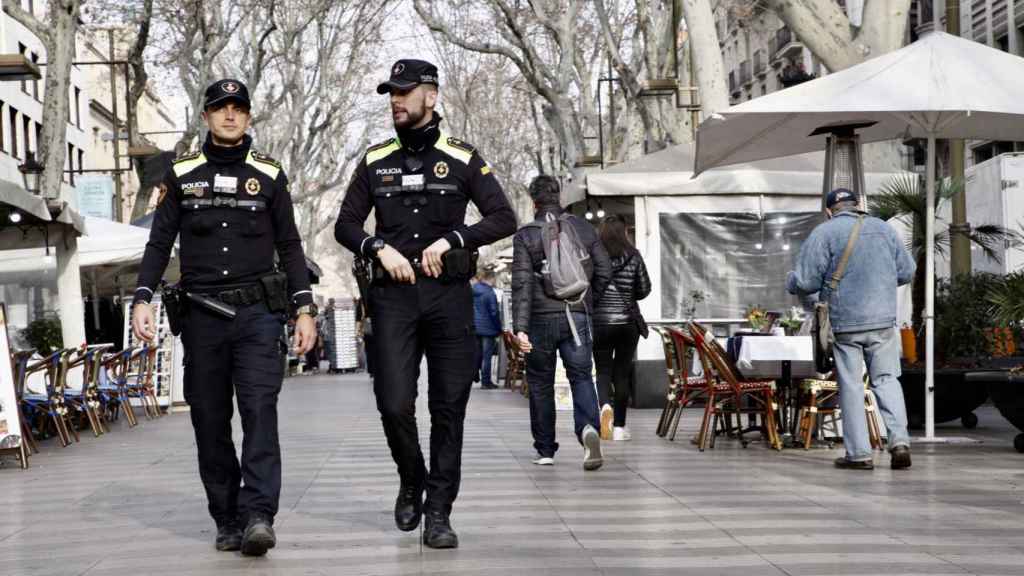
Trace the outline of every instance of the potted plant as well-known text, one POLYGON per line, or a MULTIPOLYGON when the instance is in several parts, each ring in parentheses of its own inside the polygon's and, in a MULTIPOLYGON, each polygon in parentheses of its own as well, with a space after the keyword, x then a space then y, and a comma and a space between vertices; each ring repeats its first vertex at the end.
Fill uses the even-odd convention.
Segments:
POLYGON ((790 308, 784 316, 779 320, 779 324, 783 327, 787 336, 790 336, 798 334, 806 320, 806 316, 802 308, 795 306, 790 308))
POLYGON ((759 332, 765 329, 770 324, 771 320, 766 310, 759 306, 755 305, 749 305, 745 312, 745 318, 751 326, 753 330, 759 332))
POLYGON ((1024 452, 1024 372, 1021 368, 1021 358, 1012 356, 1011 349, 1017 349, 1016 342, 1019 338, 1024 320, 1024 274, 1017 272, 1006 275, 990 288, 985 302, 990 305, 990 314, 996 322, 1008 328, 1010 332, 1009 344, 1004 330, 1001 337, 993 337, 995 350, 1011 354, 996 360, 997 365, 968 374, 968 380, 987 387, 994 404, 1001 415, 1022 432, 1015 437, 1014 445, 1018 451, 1024 452))
POLYGON ((56 317, 42 317, 31 322, 19 332, 20 337, 24 340, 42 356, 48 356, 57 350, 63 348, 61 320, 56 317))
MULTIPOLYGON (((935 421, 940 422, 961 418, 965 425, 971 426, 977 423, 972 411, 984 401, 985 386, 965 386, 964 377, 967 371, 992 354, 981 351, 986 341, 983 330, 996 327, 988 314, 987 293, 994 280, 989 277, 972 280, 972 275, 937 284, 936 296, 935 421), (957 319, 969 308, 969 318, 957 319), (966 286, 959 288, 961 282, 967 282, 966 286), (974 334, 968 339, 964 334, 974 334)), ((901 378, 911 427, 918 427, 924 422, 924 361, 923 322, 925 279, 925 241, 924 222, 928 204, 920 175, 900 175, 892 178, 869 200, 870 214, 884 220, 898 219, 907 223, 912 231, 908 246, 917 266, 912 287, 912 316, 914 332, 917 336, 918 363, 904 367, 901 378)), ((1018 233, 994 224, 972 225, 967 235, 970 241, 989 257, 998 259, 995 248, 1006 243, 1019 243, 1021 237, 1018 233)), ((963 181, 946 178, 937 183, 934 208, 938 213, 943 203, 963 192, 963 181)), ((951 232, 938 218, 934 241, 935 251, 942 256, 950 249, 951 232)))

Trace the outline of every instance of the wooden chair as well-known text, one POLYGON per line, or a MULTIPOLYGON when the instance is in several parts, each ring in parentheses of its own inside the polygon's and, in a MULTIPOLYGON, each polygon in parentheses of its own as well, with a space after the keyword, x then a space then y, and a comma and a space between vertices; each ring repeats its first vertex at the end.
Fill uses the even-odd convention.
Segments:
POLYGON ((26 383, 29 376, 38 373, 43 375, 45 391, 41 393, 26 390, 23 396, 24 413, 28 414, 30 420, 37 423, 36 429, 45 437, 48 426, 52 426, 63 448, 69 445, 73 436, 76 442, 80 439, 68 419, 68 410, 64 400, 64 372, 67 366, 67 356, 74 353, 74 349, 56 350, 45 358, 28 364, 25 369, 26 383))
POLYGON ((665 359, 667 380, 666 401, 659 418, 656 430, 657 436, 664 437, 667 433, 670 424, 675 418, 679 407, 677 395, 679 384, 679 377, 677 369, 676 347, 668 328, 658 327, 650 327, 661 339, 665 359))
POLYGON ((677 376, 676 394, 673 400, 675 405, 674 418, 666 427, 666 434, 670 428, 669 441, 674 441, 677 432, 683 409, 689 407, 702 397, 707 400, 709 387, 714 385, 713 373, 705 371, 703 376, 690 376, 690 369, 696 350, 695 342, 683 329, 670 326, 667 330, 672 343, 676 365, 675 372, 677 376))
MULTIPOLYGON (((798 425, 797 436, 806 450, 811 447, 815 430, 822 430, 825 423, 825 417, 830 417, 835 431, 835 422, 840 410, 838 405, 839 385, 835 380, 806 379, 801 381, 800 388, 802 398, 801 407, 798 413, 798 425)), ((870 443, 875 450, 883 447, 881 431, 877 418, 877 410, 874 397, 869 388, 865 376, 865 407, 870 443)))
POLYGON ((708 378, 707 383, 708 404, 698 441, 702 450, 708 441, 708 419, 713 413, 715 421, 713 427, 717 428, 717 421, 728 413, 737 415, 738 428, 737 432, 740 441, 744 448, 748 443, 743 437, 742 414, 751 414, 762 417, 761 431, 767 438, 771 447, 781 450, 782 446, 775 415, 774 380, 745 380, 728 359, 725 352, 712 337, 708 337, 704 329, 695 323, 691 323, 689 327, 691 336, 695 343, 708 378), (710 371, 718 376, 717 382, 711 380, 710 371))
POLYGON ((137 354, 132 356, 132 363, 134 367, 135 381, 128 384, 127 388, 128 398, 138 398, 142 405, 147 419, 155 419, 162 416, 155 390, 154 377, 156 366, 156 359, 160 344, 160 342, 144 344, 137 354))
POLYGON ((83 419, 88 421, 90 427, 97 438, 107 432, 100 418, 101 398, 98 382, 103 352, 113 344, 103 344, 82 347, 77 349, 67 359, 68 365, 65 371, 65 378, 74 370, 82 369, 82 386, 79 390, 65 386, 64 398, 67 405, 83 419))
POLYGON ((525 355, 520 348, 517 340, 512 332, 507 330, 502 332, 502 338, 506 356, 505 388, 516 389, 518 380, 523 395, 526 396, 528 392, 527 384, 525 376, 525 355))
POLYGON ((128 376, 132 358, 142 352, 140 348, 130 348, 117 352, 105 354, 101 362, 101 376, 99 385, 106 421, 116 421, 120 412, 124 412, 129 427, 135 427, 138 423, 130 398, 128 387, 128 376))
MULTIPOLYGON (((20 417, 22 439, 27 449, 32 453, 39 453, 39 449, 31 427, 29 415, 26 411, 24 396, 25 396, 25 384, 28 373, 28 365, 35 352, 34 350, 11 352, 12 369, 14 382, 15 395, 20 417)), ((23 468, 27 468, 27 459, 23 464, 23 468)))

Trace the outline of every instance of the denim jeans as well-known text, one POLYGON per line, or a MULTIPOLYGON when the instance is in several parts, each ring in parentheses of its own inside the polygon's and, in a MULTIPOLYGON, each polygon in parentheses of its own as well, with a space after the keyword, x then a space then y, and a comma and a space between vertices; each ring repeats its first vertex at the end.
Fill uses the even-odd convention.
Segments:
POLYGON ((481 336, 477 335, 477 354, 480 359, 479 372, 479 380, 483 386, 488 386, 492 385, 492 359, 496 345, 496 337, 492 336, 481 336))
POLYGON ((592 350, 593 342, 588 317, 581 313, 573 313, 573 317, 581 342, 581 346, 576 346, 566 314, 538 314, 531 318, 529 336, 533 349, 526 357, 526 374, 529 385, 531 426, 535 449, 542 456, 553 456, 559 447, 555 439, 555 424, 554 381, 556 365, 556 353, 560 355, 570 383, 573 399, 575 433, 579 441, 585 425, 591 425, 596 431, 600 429, 596 389, 592 375, 592 350))
POLYGON ((870 460, 872 455, 864 406, 863 367, 866 361, 871 386, 885 425, 888 430, 889 449, 899 446, 909 446, 906 409, 901 386, 897 378, 901 375, 900 358, 900 340, 894 327, 885 329, 836 334, 834 350, 835 364, 840 391, 844 444, 848 458, 852 460, 870 460))

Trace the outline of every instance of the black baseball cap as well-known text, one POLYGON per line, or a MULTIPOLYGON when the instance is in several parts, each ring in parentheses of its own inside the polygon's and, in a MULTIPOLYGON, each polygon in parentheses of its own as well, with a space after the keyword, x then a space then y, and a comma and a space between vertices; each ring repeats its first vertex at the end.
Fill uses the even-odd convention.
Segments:
POLYGON ((205 94, 204 109, 230 100, 252 107, 248 89, 244 83, 234 79, 222 79, 213 83, 206 89, 205 94))
POLYGON ((393 89, 404 91, 409 90, 420 84, 432 84, 438 87, 438 71, 436 66, 427 61, 411 59, 398 60, 392 67, 389 80, 379 84, 376 90, 378 94, 387 94, 393 89))
POLYGON ((826 202, 826 207, 831 208, 837 204, 843 202, 858 202, 858 197, 856 193, 846 188, 839 188, 832 191, 827 195, 826 202))

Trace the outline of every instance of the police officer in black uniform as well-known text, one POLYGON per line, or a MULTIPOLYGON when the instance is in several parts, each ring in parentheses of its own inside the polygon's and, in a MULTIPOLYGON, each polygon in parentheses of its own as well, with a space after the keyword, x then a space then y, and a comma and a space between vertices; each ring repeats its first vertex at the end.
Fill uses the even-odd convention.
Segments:
POLYGON ((515 233, 516 217, 492 170, 471 145, 446 134, 434 109, 437 99, 438 77, 436 66, 420 60, 400 60, 392 67, 390 79, 377 87, 378 94, 389 94, 397 137, 370 147, 354 173, 335 226, 336 240, 358 255, 374 259, 386 272, 372 284, 370 307, 376 345, 374 389, 388 442, 402 482, 395 508, 395 521, 400 530, 413 531, 426 511, 425 545, 435 548, 457 548, 458 540, 448 518, 459 488, 465 410, 477 364, 470 271, 449 269, 474 250, 515 233), (425 352, 428 363, 428 404, 431 414, 430 469, 426 469, 417 433, 415 407, 420 361, 425 352), (483 219, 470 227, 464 224, 468 201, 475 203, 483 219), (362 228, 372 208, 376 210, 376 236, 369 236, 362 228))
POLYGON ((260 556, 277 543, 272 526, 282 484, 276 405, 283 378, 284 357, 283 326, 289 310, 296 315, 295 353, 300 356, 314 346, 316 337, 314 305, 301 240, 295 224, 287 177, 278 162, 253 150, 246 131, 251 122, 248 88, 236 79, 215 81, 206 91, 204 116, 209 132, 201 150, 177 158, 161 187, 157 209, 140 271, 133 312, 133 330, 138 338, 151 341, 155 334, 155 318, 149 303, 166 267, 174 239, 180 234, 181 287, 196 299, 182 299, 179 323, 185 350, 184 391, 196 436, 200 475, 207 494, 209 511, 219 528, 215 543, 217 550, 240 550, 244 555, 260 556), (244 435, 240 468, 232 438, 232 392, 236 394, 244 435), (275 272, 275 251, 283 272, 275 272), (235 310, 233 320, 221 312, 235 310))

